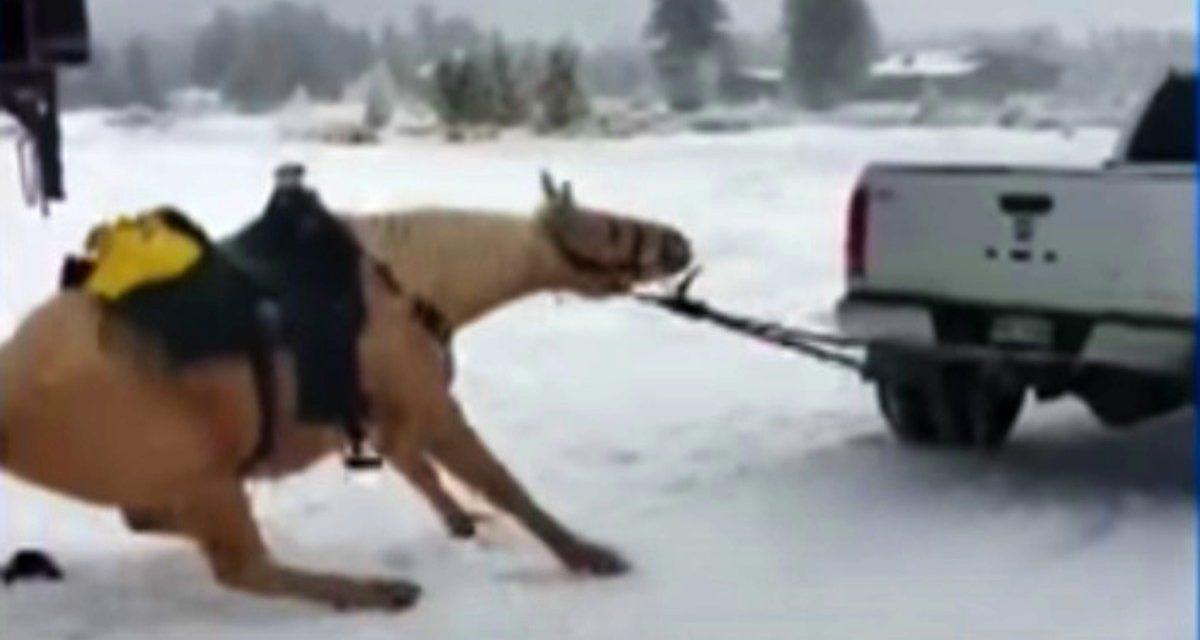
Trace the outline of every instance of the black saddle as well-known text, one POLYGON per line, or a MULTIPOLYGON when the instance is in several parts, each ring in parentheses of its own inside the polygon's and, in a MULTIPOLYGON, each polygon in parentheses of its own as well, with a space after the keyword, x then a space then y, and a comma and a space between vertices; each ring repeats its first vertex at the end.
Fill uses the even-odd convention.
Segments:
POLYGON ((354 420, 365 411, 359 388, 356 343, 366 318, 360 276, 362 250, 353 235, 325 208, 314 192, 299 185, 279 187, 269 202, 264 215, 243 230, 218 244, 218 254, 248 279, 261 294, 254 308, 257 320, 264 313, 278 317, 266 318, 277 325, 283 345, 293 352, 297 362, 299 411, 302 421, 354 420))
POLYGON ((262 430, 258 447, 246 466, 254 465, 270 453, 275 422, 276 390, 273 353, 281 348, 292 353, 297 383, 298 418, 302 423, 341 424, 352 444, 352 466, 374 466, 375 462, 360 456, 364 435, 362 424, 367 409, 358 378, 357 339, 366 321, 360 274, 362 251, 354 236, 324 207, 316 193, 300 184, 298 167, 286 167, 277 174, 279 182, 261 217, 227 239, 214 243, 179 211, 168 214, 168 222, 198 239, 204 248, 200 260, 182 276, 169 282, 141 287, 110 304, 114 310, 140 330, 157 338, 173 365, 184 366, 215 357, 244 354, 251 356, 262 414, 262 430))

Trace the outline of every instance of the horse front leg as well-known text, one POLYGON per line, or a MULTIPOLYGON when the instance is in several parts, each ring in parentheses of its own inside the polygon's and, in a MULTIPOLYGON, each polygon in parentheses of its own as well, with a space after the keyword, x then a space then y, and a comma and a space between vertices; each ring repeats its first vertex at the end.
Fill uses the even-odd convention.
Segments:
POLYGON ((339 610, 350 609, 399 610, 411 607, 419 597, 420 588, 406 581, 353 578, 301 570, 280 565, 271 558, 252 515, 247 498, 239 482, 232 478, 226 481, 213 482, 189 492, 180 502, 177 524, 198 543, 219 583, 231 588, 265 596, 295 598, 331 606, 339 610))
POLYGON ((429 461, 412 431, 403 428, 398 421, 382 426, 382 452, 392 466, 406 478, 425 498, 438 514, 453 537, 464 539, 474 537, 476 528, 475 517, 466 511, 446 490, 433 466, 429 461))
POLYGON ((488 449, 470 426, 457 403, 447 396, 440 420, 430 426, 430 452, 449 471, 480 492, 495 505, 511 514, 533 533, 572 571, 602 576, 618 575, 626 572, 630 566, 618 553, 601 545, 587 541, 570 530, 539 505, 488 449))

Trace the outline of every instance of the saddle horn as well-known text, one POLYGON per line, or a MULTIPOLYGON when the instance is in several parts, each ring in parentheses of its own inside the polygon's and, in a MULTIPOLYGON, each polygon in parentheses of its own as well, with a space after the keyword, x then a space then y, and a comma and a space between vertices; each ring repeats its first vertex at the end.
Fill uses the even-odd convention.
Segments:
POLYGON ((303 164, 297 163, 284 163, 276 168, 274 174, 276 189, 284 189, 295 188, 303 186, 304 177, 306 170, 303 164))

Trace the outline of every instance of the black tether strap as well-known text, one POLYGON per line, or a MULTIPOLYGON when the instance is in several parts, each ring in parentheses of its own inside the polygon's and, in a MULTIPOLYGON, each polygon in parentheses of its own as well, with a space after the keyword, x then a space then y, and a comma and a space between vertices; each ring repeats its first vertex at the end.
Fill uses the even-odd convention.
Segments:
MULTIPOLYGON (((560 234, 552 231, 552 238, 562 257, 574 268, 584 272, 605 273, 616 273, 625 272, 637 277, 642 273, 641 255, 644 249, 646 238, 646 232, 641 225, 633 225, 634 237, 628 262, 623 264, 612 264, 584 255, 572 248, 560 234)), ((610 230, 610 238, 613 234, 616 227, 612 226, 610 230)))
POLYGON ((240 471, 244 475, 250 473, 254 467, 268 458, 274 449, 278 424, 278 381, 275 364, 275 353, 280 343, 280 321, 278 310, 272 302, 262 299, 255 308, 257 332, 249 353, 252 370, 252 376, 259 407, 259 422, 258 437, 255 447, 249 457, 242 463, 240 471))
POLYGON ((695 269, 683 279, 675 291, 668 295, 634 294, 634 300, 657 307, 689 320, 707 322, 719 327, 802 354, 821 362, 833 365, 861 374, 866 370, 863 360, 840 351, 863 346, 860 342, 843 337, 781 324, 723 311, 701 300, 691 297, 688 290, 699 274, 699 269, 695 269))

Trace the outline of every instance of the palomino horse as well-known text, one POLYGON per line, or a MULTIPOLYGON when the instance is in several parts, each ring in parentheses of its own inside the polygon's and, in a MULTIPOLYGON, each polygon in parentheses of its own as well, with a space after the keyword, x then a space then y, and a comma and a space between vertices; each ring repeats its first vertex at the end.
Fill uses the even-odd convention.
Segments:
MULTIPOLYGON (((250 512, 238 469, 256 443, 256 407, 249 365, 238 357, 215 361, 179 372, 166 372, 155 348, 82 293, 63 291, 29 315, 0 353, 0 464, 22 478, 87 501, 120 507, 136 529, 170 530, 196 540, 220 583, 253 593, 300 598, 347 608, 403 608, 415 601, 419 589, 407 582, 348 578, 283 567, 270 557, 250 512)), ((367 309, 366 327, 359 341, 361 377, 372 407, 372 435, 379 450, 427 496, 455 534, 469 535, 473 521, 440 486, 432 464, 438 463, 523 523, 571 570, 603 575, 623 572, 626 563, 615 553, 578 536, 538 505, 477 438, 450 392, 445 345, 413 314, 419 298, 445 317, 447 329, 457 328, 505 302, 538 290, 561 289, 591 294, 620 293, 634 284, 678 273, 691 259, 684 236, 665 226, 589 211, 575 205, 567 188, 557 189, 546 181, 547 201, 532 221, 488 216, 380 216, 346 221, 366 247, 396 268, 404 291, 401 295, 373 265, 363 264, 363 294, 367 309), (469 268, 481 245, 495 261, 469 268), (418 247, 428 247, 429 270, 413 260, 418 247), (512 267, 506 278, 495 278, 503 259, 512 267)), ((280 427, 272 454, 257 472, 276 476, 301 470, 340 446, 334 430, 287 424, 280 427)), ((284 384, 284 411, 295 403, 294 385, 284 384)))
MULTIPOLYGON (((634 285, 665 278, 683 271, 693 259, 689 242, 680 232, 659 224, 581 206, 575 201, 569 182, 557 187, 545 173, 542 182, 545 200, 532 216, 488 211, 428 207, 344 218, 345 222, 369 250, 388 265, 407 289, 429 303, 444 320, 447 333, 452 333, 504 305, 539 292, 571 292, 593 298, 628 293, 634 285)), ((474 522, 441 486, 429 462, 436 461, 455 472, 455 464, 438 453, 437 440, 452 438, 466 443, 478 441, 463 423, 455 433, 442 430, 446 425, 431 425, 431 431, 407 439, 407 454, 392 461, 430 502, 455 537, 468 537, 474 532, 474 522)), ((531 512, 528 521, 517 512, 527 526, 554 550, 557 528, 531 512)), ((494 468, 498 478, 505 473, 486 451, 480 452, 488 458, 479 469, 459 468, 462 480, 494 468)), ((472 483, 504 508, 503 498, 485 484, 472 483)), ((504 491, 519 491, 515 484, 504 491)))
POLYGON ((446 319, 451 329, 457 329, 503 305, 537 292, 562 291, 597 297, 627 293, 634 285, 669 277, 688 267, 693 256, 690 246, 683 234, 665 226, 581 206, 575 202, 569 182, 557 188, 548 175, 542 175, 545 200, 532 217, 487 211, 430 207, 345 218, 345 222, 371 252, 383 259, 409 290, 433 304, 446 319))

